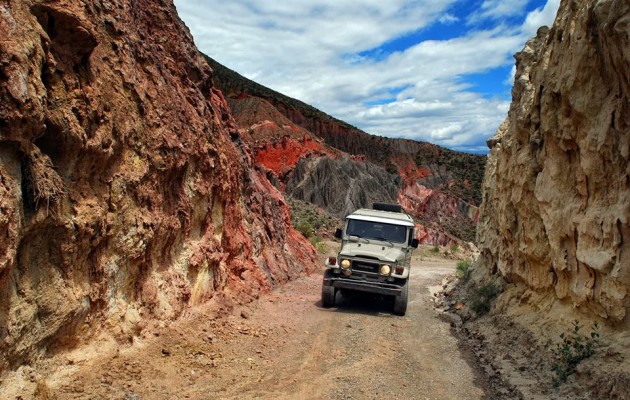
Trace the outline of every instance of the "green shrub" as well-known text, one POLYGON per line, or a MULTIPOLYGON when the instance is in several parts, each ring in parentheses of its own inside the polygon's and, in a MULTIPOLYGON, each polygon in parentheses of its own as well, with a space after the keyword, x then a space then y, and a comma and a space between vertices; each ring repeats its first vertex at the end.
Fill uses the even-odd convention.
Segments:
POLYGON ((472 260, 468 259, 466 260, 462 260, 457 262, 456 269, 456 275, 461 279, 468 279, 468 278, 470 274, 470 268, 472 265, 472 260))
POLYGON ((319 253, 325 253, 329 250, 328 249, 325 243, 322 239, 322 238, 316 235, 313 235, 309 240, 311 243, 319 253))
POLYGON ((440 250, 438 246, 434 246, 430 251, 435 254, 439 253, 440 250))
POLYGON ((295 228, 299 232, 306 238, 310 238, 312 237, 314 233, 314 229, 311 223, 307 221, 300 221, 295 228))
POLYGON ((562 333, 560 336, 561 341, 557 343, 553 350, 554 362, 552 365, 552 371, 556 374, 553 378, 553 384, 557 386, 566 380, 575 370, 577 365, 583 360, 594 354, 599 344, 599 327, 596 321, 593 325, 589 336, 580 333, 581 327, 579 320, 572 321, 573 328, 567 333, 562 333))
POLYGON ((307 238, 317 235, 323 235, 328 234, 331 228, 340 224, 340 220, 320 209, 313 204, 298 200, 291 197, 286 197, 290 207, 291 217, 291 222, 294 228, 307 238))
POLYGON ((489 312, 491 308, 491 302, 500 292, 500 287, 492 282, 490 282, 478 288, 473 289, 470 308, 479 315, 485 314, 489 312))

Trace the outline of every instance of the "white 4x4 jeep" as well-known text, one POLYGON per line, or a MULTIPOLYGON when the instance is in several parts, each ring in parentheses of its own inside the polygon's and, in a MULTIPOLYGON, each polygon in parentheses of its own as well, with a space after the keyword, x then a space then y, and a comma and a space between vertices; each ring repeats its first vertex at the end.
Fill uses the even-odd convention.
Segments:
POLYGON ((329 257, 325 264, 326 270, 324 274, 322 290, 322 306, 327 307, 334 306, 337 290, 343 290, 369 292, 394 297, 394 313, 400 315, 406 314, 408 295, 408 284, 412 251, 418 247, 418 241, 414 237, 414 221, 408 214, 402 212, 399 205, 375 203, 372 209, 359 209, 346 217, 343 230, 337 229, 335 236, 341 240, 341 250, 336 257, 329 257))

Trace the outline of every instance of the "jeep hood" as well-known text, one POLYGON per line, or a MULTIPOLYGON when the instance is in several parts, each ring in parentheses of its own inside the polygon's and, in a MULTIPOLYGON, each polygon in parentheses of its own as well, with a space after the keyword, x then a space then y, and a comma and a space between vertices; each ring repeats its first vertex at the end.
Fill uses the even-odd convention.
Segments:
POLYGON ((397 247, 392 247, 388 244, 377 243, 373 242, 369 243, 361 242, 346 242, 343 246, 338 256, 375 258, 381 261, 392 263, 402 260, 405 257, 406 253, 404 249, 397 247))

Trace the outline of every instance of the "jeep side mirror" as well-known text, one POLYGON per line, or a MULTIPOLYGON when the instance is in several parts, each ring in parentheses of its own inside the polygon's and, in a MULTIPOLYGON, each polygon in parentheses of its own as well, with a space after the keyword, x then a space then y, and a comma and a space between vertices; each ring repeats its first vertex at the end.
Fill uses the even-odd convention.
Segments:
POLYGON ((414 238, 415 239, 412 239, 411 243, 411 247, 416 248, 418 248, 419 243, 418 239, 414 238))
POLYGON ((338 239, 341 239, 342 237, 342 230, 339 228, 337 228, 334 234, 334 237, 338 239))

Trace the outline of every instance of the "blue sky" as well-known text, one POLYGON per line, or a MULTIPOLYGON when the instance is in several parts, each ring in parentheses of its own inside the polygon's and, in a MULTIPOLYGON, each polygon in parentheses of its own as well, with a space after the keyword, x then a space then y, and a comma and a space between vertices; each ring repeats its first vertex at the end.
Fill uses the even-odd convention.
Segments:
POLYGON ((308 0, 285 2, 274 0, 174 0, 179 14, 190 29, 196 43, 202 52, 251 79, 289 96, 297 98, 372 134, 426 141, 461 151, 487 153, 485 140, 493 134, 506 115, 509 107, 514 61, 513 56, 536 31, 540 25, 552 25, 560 0, 308 0))

